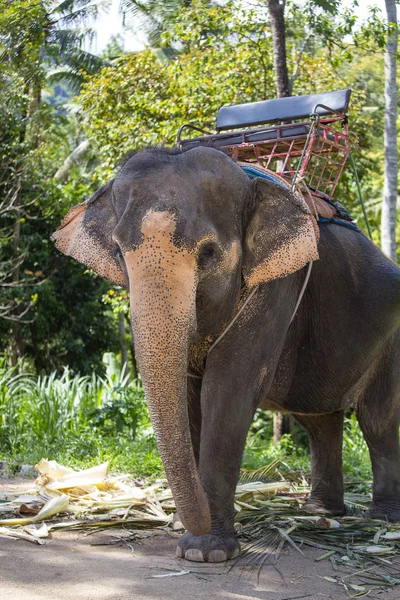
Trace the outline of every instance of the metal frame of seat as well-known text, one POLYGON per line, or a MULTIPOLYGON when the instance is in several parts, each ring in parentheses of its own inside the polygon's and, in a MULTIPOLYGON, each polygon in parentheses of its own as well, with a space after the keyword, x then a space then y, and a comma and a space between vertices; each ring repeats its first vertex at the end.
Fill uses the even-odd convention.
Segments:
POLYGON ((256 163, 265 168, 272 169, 290 181, 300 178, 307 184, 312 193, 332 197, 350 152, 348 124, 346 114, 351 90, 342 90, 337 92, 279 99, 230 107, 222 107, 218 113, 216 134, 205 131, 191 124, 184 124, 179 130, 177 140, 178 145, 182 150, 201 145, 215 147, 231 156, 233 160, 251 163, 256 163), (182 132, 187 129, 195 130, 203 135, 182 140, 182 132), (237 130, 241 126, 251 127, 260 123, 260 118, 267 124, 273 121, 274 125, 237 130), (334 106, 330 106, 319 101, 322 97, 328 101, 332 98, 334 106), (312 108, 307 121, 304 118, 304 112, 311 104, 312 108), (268 112, 269 107, 275 108, 272 112, 268 112))

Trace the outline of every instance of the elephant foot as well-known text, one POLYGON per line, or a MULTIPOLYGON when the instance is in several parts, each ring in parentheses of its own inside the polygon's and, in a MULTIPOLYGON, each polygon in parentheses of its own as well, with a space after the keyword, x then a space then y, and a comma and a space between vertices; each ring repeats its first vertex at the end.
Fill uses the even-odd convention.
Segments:
POLYGON ((346 509, 343 501, 339 501, 336 503, 325 503, 319 499, 315 499, 310 497, 302 507, 302 510, 310 514, 321 514, 327 516, 342 516, 346 513, 346 509))
POLYGON ((180 558, 185 558, 186 560, 198 562, 223 562, 237 557, 240 552, 240 546, 236 536, 232 533, 224 533, 214 534, 210 533, 200 536, 194 536, 187 531, 179 541, 177 546, 176 555, 180 558))
POLYGON ((383 505, 373 504, 369 510, 365 513, 367 518, 383 520, 391 522, 400 522, 400 507, 398 502, 397 505, 383 505))

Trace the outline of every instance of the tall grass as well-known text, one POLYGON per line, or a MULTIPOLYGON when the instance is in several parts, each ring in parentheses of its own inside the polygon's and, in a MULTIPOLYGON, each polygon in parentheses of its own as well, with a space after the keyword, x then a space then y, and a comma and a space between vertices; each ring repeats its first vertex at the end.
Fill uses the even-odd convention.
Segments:
POLYGON ((15 462, 35 462, 43 456, 64 460, 77 465, 93 463, 110 458, 116 468, 132 468, 137 465, 147 475, 160 473, 162 468, 156 448, 140 382, 131 378, 124 368, 100 377, 94 373, 90 376, 71 375, 67 368, 61 376, 54 372, 49 375, 36 377, 32 375, 17 373, 17 368, 8 368, 4 360, 0 364, 0 457, 8 458, 15 462))

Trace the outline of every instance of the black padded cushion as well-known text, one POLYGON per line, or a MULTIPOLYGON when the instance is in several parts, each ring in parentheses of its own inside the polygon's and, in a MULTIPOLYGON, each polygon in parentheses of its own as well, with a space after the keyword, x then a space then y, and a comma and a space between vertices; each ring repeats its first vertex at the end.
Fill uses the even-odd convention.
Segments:
MULTIPOLYGON (((232 129, 243 127, 250 127, 273 122, 299 119, 308 117, 312 112, 315 105, 322 104, 336 111, 343 113, 347 112, 351 91, 350 89, 342 90, 310 95, 289 97, 231 106, 221 107, 218 112, 216 125, 217 131, 232 129)), ((320 115, 327 115, 332 113, 319 107, 316 112, 320 115)))

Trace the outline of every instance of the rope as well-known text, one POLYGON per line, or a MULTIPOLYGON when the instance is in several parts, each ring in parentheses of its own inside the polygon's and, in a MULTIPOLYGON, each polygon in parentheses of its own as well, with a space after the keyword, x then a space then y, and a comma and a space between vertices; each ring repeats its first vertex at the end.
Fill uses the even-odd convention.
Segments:
MULTIPOLYGON (((312 123, 295 172, 290 189, 294 194, 297 183, 300 167, 302 163, 313 132, 319 121, 319 116, 315 113, 309 115, 312 123)), ((236 314, 225 329, 210 347, 207 353, 207 358, 210 353, 224 337, 237 320, 244 309, 253 297, 260 286, 256 286, 252 291, 236 314)), ((300 305, 310 278, 313 262, 314 261, 309 261, 306 276, 295 306, 289 325, 292 323, 298 310, 300 305)), ((189 372, 187 374, 190 378, 202 379, 202 376, 196 375, 189 372)), ((313 205, 317 216, 316 217, 318 222, 318 216, 315 205, 313 200, 313 205)), ((304 186, 309 194, 310 193, 306 185, 305 186, 304 186)), ((302 183, 302 177, 298 183, 302 183)), ((300 186, 299 184, 299 191, 301 194, 300 186)))
MULTIPOLYGON (((217 345, 231 328, 238 318, 244 309, 248 304, 255 294, 259 288, 259 286, 255 286, 251 293, 249 295, 244 302, 241 307, 225 329, 220 335, 213 343, 206 354, 207 358, 210 353, 217 345)), ((202 376, 195 375, 189 372, 187 374, 190 378, 202 379, 202 376)))
POLYGON ((231 328, 238 318, 244 309, 250 301, 256 292, 259 288, 259 286, 256 286, 249 295, 239 310, 231 321, 227 327, 211 346, 208 351, 207 356, 213 350, 231 328))
POLYGON ((313 260, 308 263, 308 267, 306 277, 299 295, 295 308, 290 321, 290 322, 289 326, 293 321, 297 312, 304 294, 309 281, 312 269, 313 264, 313 260))
POLYGON ((361 205, 365 222, 370 240, 372 241, 372 234, 367 215, 362 195, 361 187, 356 167, 354 159, 351 150, 349 154, 350 161, 353 171, 355 178, 357 188, 359 203, 361 205))
MULTIPOLYGON (((213 343, 209 349, 206 356, 207 357, 223 338, 231 328, 237 320, 244 309, 248 304, 255 294, 259 289, 259 286, 256 286, 249 295, 239 310, 222 333, 213 343)), ((289 323, 289 327, 291 325, 295 317, 300 305, 309 281, 313 265, 313 261, 309 261, 306 276, 301 289, 293 312, 289 323)), ((199 379, 202 379, 202 376, 197 375, 187 372, 188 377, 199 379)))
POLYGON ((310 114, 310 119, 312 122, 307 137, 306 142, 304 146, 299 160, 292 180, 291 191, 294 192, 296 184, 299 172, 307 149, 315 128, 318 124, 319 120, 319 116, 315 113, 310 114))
MULTIPOLYGON (((319 115, 315 112, 310 115, 311 125, 299 160, 292 181, 290 190, 294 193, 297 186, 297 191, 302 194, 301 186, 310 197, 315 213, 315 217, 318 223, 319 218, 313 197, 303 177, 299 177, 299 172, 305 156, 310 141, 315 129, 319 124, 319 115)), ((207 353, 207 358, 211 351, 217 346, 234 324, 259 288, 257 285, 249 295, 241 307, 225 329, 217 339, 212 344, 207 353)), ((357 189, 359 202, 361 206, 369 237, 372 242, 372 234, 363 200, 360 182, 352 153, 350 150, 349 157, 355 178, 357 189)), ((291 325, 297 313, 307 287, 312 272, 313 261, 309 261, 306 276, 299 294, 289 325, 291 325)), ((202 376, 197 375, 187 372, 188 377, 202 380, 202 376)))

